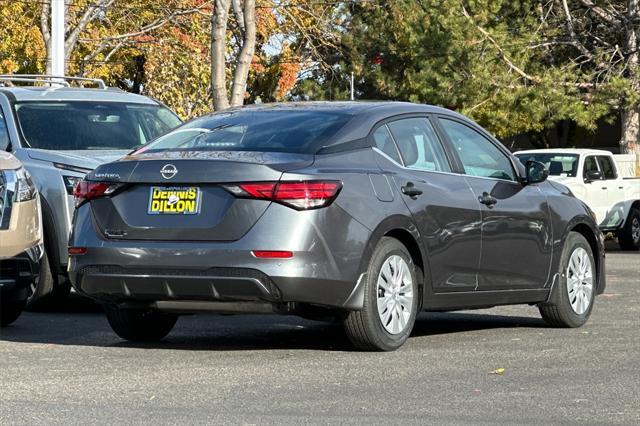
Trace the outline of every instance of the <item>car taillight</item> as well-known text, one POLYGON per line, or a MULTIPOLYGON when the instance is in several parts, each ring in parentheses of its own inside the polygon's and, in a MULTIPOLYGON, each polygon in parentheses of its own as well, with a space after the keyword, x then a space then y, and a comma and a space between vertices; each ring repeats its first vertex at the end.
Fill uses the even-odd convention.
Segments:
POLYGON ((74 189, 73 193, 76 206, 78 206, 87 201, 98 198, 110 195, 121 185, 119 184, 100 182, 95 182, 83 180, 78 182, 74 189))
POLYGON ((285 181, 283 182, 266 182, 244 183, 228 185, 223 186, 236 197, 243 198, 262 199, 277 202, 288 206, 298 210, 307 210, 325 207, 331 204, 338 194, 343 185, 337 181, 303 181, 289 182, 285 181))

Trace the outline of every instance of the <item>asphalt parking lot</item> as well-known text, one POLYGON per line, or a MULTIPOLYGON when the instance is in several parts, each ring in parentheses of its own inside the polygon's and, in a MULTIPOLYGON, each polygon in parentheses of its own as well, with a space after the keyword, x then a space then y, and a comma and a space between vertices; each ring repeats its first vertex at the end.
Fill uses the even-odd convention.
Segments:
POLYGON ((535 307, 519 306, 469 312, 420 315, 411 339, 401 350, 391 353, 352 352, 340 326, 276 316, 197 316, 181 318, 175 330, 163 343, 147 346, 128 344, 114 336, 99 308, 77 297, 55 311, 25 313, 14 325, 0 332, 0 424, 164 423, 354 423, 541 424, 578 423, 639 424, 640 415, 640 253, 608 252, 608 290, 597 301, 590 322, 582 328, 570 330, 546 328, 535 307), (491 374, 502 368, 504 374, 491 374))

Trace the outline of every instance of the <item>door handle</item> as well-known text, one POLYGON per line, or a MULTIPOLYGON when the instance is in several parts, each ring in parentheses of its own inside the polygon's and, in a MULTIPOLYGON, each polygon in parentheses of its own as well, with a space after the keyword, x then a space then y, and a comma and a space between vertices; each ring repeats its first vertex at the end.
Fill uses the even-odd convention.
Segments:
POLYGON ((401 187, 401 190, 403 194, 412 197, 410 198, 415 198, 423 193, 423 191, 415 187, 414 183, 412 182, 407 182, 406 185, 401 187))
POLYGON ((484 193, 482 195, 478 197, 478 201, 482 204, 486 205, 490 208, 492 208, 498 201, 497 199, 486 192, 482 192, 484 193))

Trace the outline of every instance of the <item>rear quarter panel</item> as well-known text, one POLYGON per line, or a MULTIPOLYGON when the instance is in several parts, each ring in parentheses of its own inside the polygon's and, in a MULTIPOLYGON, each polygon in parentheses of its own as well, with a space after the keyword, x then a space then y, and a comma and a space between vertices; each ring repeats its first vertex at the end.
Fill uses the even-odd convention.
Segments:
MULTIPOLYGON (((384 181, 393 178, 382 171, 376 160, 374 151, 370 148, 341 153, 318 155, 313 165, 302 169, 284 173, 282 180, 315 179, 333 179, 342 181, 343 187, 334 204, 349 216, 349 222, 338 224, 325 224, 327 232, 322 232, 332 241, 327 245, 344 251, 336 259, 338 266, 354 279, 366 272, 373 250, 380 239, 391 230, 402 229, 412 234, 417 242, 421 241, 411 215, 396 188, 391 182, 385 187, 384 181), (363 228, 367 229, 366 233, 350 231, 363 228)), ((424 254, 424 250, 421 246, 422 264, 427 264, 424 254)))

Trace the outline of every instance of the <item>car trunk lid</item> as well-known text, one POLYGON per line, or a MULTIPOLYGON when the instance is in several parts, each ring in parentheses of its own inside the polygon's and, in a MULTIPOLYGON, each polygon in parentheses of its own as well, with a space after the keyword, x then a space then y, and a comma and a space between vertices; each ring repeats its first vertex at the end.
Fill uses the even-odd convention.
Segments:
POLYGON ((285 171, 307 166, 313 163, 313 155, 278 153, 232 152, 183 152, 145 153, 127 157, 121 161, 101 166, 88 176, 89 180, 123 184, 110 196, 91 200, 92 211, 98 227, 108 239, 179 241, 233 241, 241 238, 253 226, 269 205, 270 201, 237 198, 220 184, 228 183, 278 181, 285 171))

